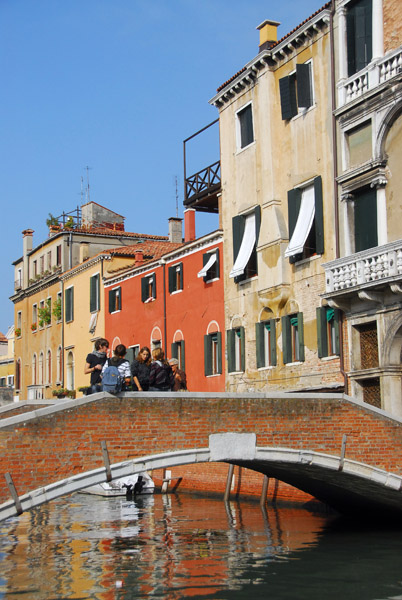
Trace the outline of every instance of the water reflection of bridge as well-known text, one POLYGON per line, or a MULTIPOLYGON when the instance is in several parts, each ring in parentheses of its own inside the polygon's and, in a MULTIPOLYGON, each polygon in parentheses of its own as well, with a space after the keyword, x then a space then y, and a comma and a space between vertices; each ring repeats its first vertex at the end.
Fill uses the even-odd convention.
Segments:
POLYGON ((366 511, 402 514, 402 422, 379 410, 341 395, 311 394, 182 394, 178 397, 172 394, 124 394, 116 398, 104 393, 31 410, 33 405, 21 404, 2 414, 0 433, 3 472, 8 476, 0 484, 0 518, 5 518, 63 495, 105 480, 107 476, 115 478, 141 471, 197 463, 225 462, 246 467, 290 484, 313 495, 341 511, 366 511), (13 482, 16 489, 13 500, 9 500, 13 482))

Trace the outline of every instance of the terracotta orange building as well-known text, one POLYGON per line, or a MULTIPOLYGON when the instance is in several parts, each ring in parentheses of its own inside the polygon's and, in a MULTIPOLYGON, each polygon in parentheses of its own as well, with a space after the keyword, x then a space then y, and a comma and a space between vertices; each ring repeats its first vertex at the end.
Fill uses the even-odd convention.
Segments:
MULTIPOLYGON (((180 367, 186 372, 189 391, 225 391, 223 278, 222 273, 222 231, 216 231, 200 238, 181 243, 146 241, 139 246, 134 265, 117 270, 104 279, 105 295, 105 334, 113 349, 120 342, 129 348, 128 358, 132 360, 142 346, 147 346, 152 350, 157 347, 163 347, 168 358, 178 357, 180 367)), ((181 219, 175 219, 177 225, 181 227, 181 219)), ((190 219, 194 216, 190 210, 190 219)))

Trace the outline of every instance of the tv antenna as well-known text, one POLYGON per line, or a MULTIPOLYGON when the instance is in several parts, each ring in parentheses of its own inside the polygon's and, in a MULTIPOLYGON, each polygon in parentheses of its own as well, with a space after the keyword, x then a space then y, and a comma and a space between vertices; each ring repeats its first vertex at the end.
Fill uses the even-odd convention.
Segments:
POLYGON ((90 193, 89 174, 89 170, 92 170, 92 168, 88 166, 86 166, 86 176, 87 180, 86 197, 87 203, 91 202, 90 201, 90 193))
POLYGON ((176 219, 178 216, 178 178, 179 177, 175 176, 175 181, 176 199, 176 219))

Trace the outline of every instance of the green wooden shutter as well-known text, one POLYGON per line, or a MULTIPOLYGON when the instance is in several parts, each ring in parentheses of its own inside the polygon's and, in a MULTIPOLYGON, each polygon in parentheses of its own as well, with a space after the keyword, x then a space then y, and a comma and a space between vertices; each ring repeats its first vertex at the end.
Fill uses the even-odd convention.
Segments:
POLYGON ((265 366, 264 330, 265 324, 264 322, 257 322, 256 325, 256 354, 257 368, 261 368, 265 366))
POLYGON ((183 263, 181 263, 179 264, 180 274, 180 289, 183 290, 184 288, 183 271, 183 263))
MULTIPOLYGON (((302 193, 300 189, 295 188, 288 191, 288 221, 289 237, 289 241, 291 240, 297 221, 298 215, 300 210, 302 193)), ((289 262, 292 263, 296 262, 298 254, 293 256, 289 257, 289 262)))
POLYGON ((177 359, 178 357, 178 351, 177 344, 178 343, 175 342, 171 343, 171 357, 177 359))
POLYGON ((282 120, 289 120, 297 114, 296 95, 295 93, 294 78, 288 76, 280 79, 279 84, 281 107, 282 120))
POLYGON ((322 254, 324 251, 324 233, 323 210, 322 180, 320 176, 314 179, 315 208, 315 236, 316 250, 317 254, 322 254))
POLYGON ((356 72, 362 69, 371 61, 372 55, 372 0, 361 0, 355 8, 355 37, 356 59, 356 72))
POLYGON ((208 376, 212 374, 212 358, 211 337, 208 335, 204 335, 204 372, 205 376, 208 376))
POLYGON ((238 116, 240 123, 241 148, 245 147, 253 142, 254 138, 253 131, 253 126, 252 105, 250 104, 238 113, 238 116))
POLYGON ((219 278, 220 276, 220 257, 219 248, 218 248, 215 250, 216 254, 216 277, 219 278))
POLYGON ((327 335, 326 307, 317 307, 316 310, 317 339, 317 343, 318 357, 321 358, 326 357, 328 352, 327 349, 328 348, 327 335))
POLYGON ((298 107, 305 108, 309 108, 312 104, 312 96, 311 73, 311 64, 309 63, 307 64, 297 64, 296 67, 297 100, 298 107))
POLYGON ((181 368, 184 372, 185 370, 185 341, 183 340, 182 339, 179 343, 181 347, 181 368))
POLYGON ((95 275, 90 278, 90 312, 94 312, 99 309, 98 304, 98 296, 99 298, 98 291, 99 279, 99 275, 95 275))
POLYGON ((168 281, 169 293, 171 293, 175 291, 176 284, 175 271, 175 267, 169 267, 168 272, 168 281))
POLYGON ((227 330, 227 354, 228 372, 234 372, 235 370, 235 330, 231 329, 232 330, 227 330))
POLYGON ((334 347, 335 354, 339 355, 340 353, 340 333, 341 311, 338 309, 334 309, 334 317, 335 341, 335 349, 334 347))
POLYGON ((241 349, 241 358, 240 356, 241 362, 241 371, 245 372, 245 331, 243 326, 242 326, 238 329, 240 329, 241 349))
POLYGON ((292 356, 291 335, 291 331, 290 316, 285 316, 281 318, 282 328, 282 336, 283 358, 283 363, 286 364, 292 362, 292 356))
POLYGON ((156 298, 156 272, 152 277, 152 296, 155 300, 156 298))
POLYGON ((71 321, 70 312, 71 314, 71 295, 70 297, 71 288, 69 288, 65 290, 65 321, 67 322, 71 321))
POLYGON ((378 245, 377 228, 377 210, 376 189, 368 187, 355 193, 354 208, 354 221, 355 243, 355 252, 357 252, 371 248, 378 245))
POLYGON ((222 334, 221 332, 217 332, 217 340, 218 360, 218 373, 221 374, 222 372, 222 334))
POLYGON ((148 298, 148 277, 143 277, 141 280, 141 296, 142 302, 145 302, 148 298))
POLYGON ((232 220, 233 244, 233 265, 235 262, 240 249, 244 233, 245 225, 245 218, 241 215, 236 215, 232 220))
POLYGON ((270 328, 270 365, 272 366, 276 366, 277 364, 276 337, 276 321, 275 319, 271 319, 269 320, 270 328))
POLYGON ((121 287, 118 288, 119 290, 120 301, 119 310, 122 310, 122 289, 121 287))
POLYGON ((115 290, 110 290, 109 293, 109 313, 111 313, 115 311, 115 290))
POLYGON ((304 362, 305 358, 304 335, 303 315, 303 314, 304 313, 301 312, 297 313, 298 324, 299 344, 299 360, 304 362))

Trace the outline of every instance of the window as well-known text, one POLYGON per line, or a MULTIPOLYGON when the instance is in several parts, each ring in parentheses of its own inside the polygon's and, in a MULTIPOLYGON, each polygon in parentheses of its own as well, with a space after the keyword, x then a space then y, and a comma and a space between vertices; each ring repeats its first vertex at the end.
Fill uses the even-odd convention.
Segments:
POLYGON ((347 5, 346 23, 347 31, 347 48, 348 70, 348 76, 351 76, 365 67, 371 61, 372 55, 372 0, 357 0, 347 5))
POLYGON ((44 381, 44 354, 42 350, 39 355, 39 362, 38 379, 38 383, 39 385, 43 385, 44 381))
POLYGON ((156 278, 154 273, 141 279, 141 294, 142 302, 146 303, 156 299, 156 278))
POLYGON ((228 372, 240 372, 245 370, 245 336, 244 327, 241 326, 227 331, 227 342, 228 364, 228 372))
POLYGON ((288 206, 289 244, 285 252, 285 256, 288 257, 291 263, 310 257, 314 255, 323 253, 324 249, 323 211, 322 188, 322 184, 321 177, 316 177, 312 184, 306 186, 293 189, 288 192, 288 206))
POLYGON ((238 147, 242 149, 251 144, 254 140, 253 124, 252 107, 251 103, 246 106, 237 112, 237 131, 238 147))
POLYGON ((63 357, 62 348, 60 345, 57 350, 57 362, 56 369, 57 367, 56 376, 56 381, 57 383, 61 382, 62 378, 63 370, 63 357))
POLYGON ((179 264, 169 267, 168 275, 169 285, 169 294, 183 289, 183 263, 179 263, 179 264))
POLYGON ((50 348, 47 352, 46 363, 46 382, 47 384, 51 384, 52 376, 51 377, 52 371, 52 360, 51 351, 50 348))
POLYGON ((235 284, 258 274, 257 259, 257 246, 259 234, 261 218, 261 209, 258 205, 253 212, 243 215, 238 215, 232 219, 233 241, 233 256, 234 264, 229 276, 234 278, 235 284))
POLYGON ((151 340, 151 352, 156 349, 158 348, 162 348, 162 344, 161 339, 156 339, 156 338, 151 340))
POLYGON ((56 250, 56 265, 59 266, 61 265, 61 261, 62 247, 61 245, 57 245, 56 250))
POLYGON ((270 319, 268 320, 256 323, 256 344, 257 364, 257 368, 262 368, 276 365, 277 361, 276 352, 276 323, 275 319, 270 319))
POLYGON ((34 333, 37 329, 38 325, 38 308, 36 302, 32 307, 32 322, 31 329, 34 333))
POLYGON ((37 383, 37 357, 36 353, 35 353, 32 358, 32 385, 36 385, 37 383))
POLYGON ((20 390, 21 388, 21 360, 22 359, 18 358, 15 365, 15 382, 16 390, 20 390))
POLYGON ((283 354, 283 360, 284 364, 296 362, 300 361, 304 361, 304 342, 303 319, 303 313, 299 312, 299 313, 282 317, 282 332, 283 354))
POLYGON ((353 192, 354 214, 354 228, 355 252, 378 246, 377 219, 377 192, 375 188, 367 187, 353 192))
POLYGON ((70 287, 65 290, 65 320, 67 323, 73 321, 74 317, 74 287, 70 287))
POLYGON ((119 287, 109 291, 109 313, 120 311, 122 306, 122 300, 121 287, 119 287))
POLYGON ((50 250, 47 254, 47 267, 46 267, 50 272, 52 265, 51 252, 50 250))
POLYGON ((23 312, 19 311, 17 313, 16 326, 15 333, 16 337, 21 337, 21 333, 22 333, 21 329, 22 325, 22 313, 23 312))
POLYGON ((43 254, 40 258, 40 273, 43 274, 45 269, 44 267, 45 263, 45 258, 43 254))
POLYGON ((45 301, 43 300, 42 299, 39 303, 39 321, 38 325, 41 330, 44 326, 44 322, 43 315, 45 307, 45 301))
POLYGON ((35 259, 33 262, 33 276, 36 277, 38 275, 37 262, 35 259))
POLYGON ((176 358, 179 362, 179 366, 178 364, 179 369, 185 370, 185 344, 184 340, 179 340, 181 341, 173 342, 171 345, 171 358, 176 358))
POLYGON ((306 109, 313 105, 312 67, 312 63, 296 64, 296 71, 288 76, 284 77, 279 80, 280 97, 281 103, 282 120, 289 120, 298 114, 298 109, 306 109))
POLYGON ((219 263, 219 249, 217 248, 204 254, 203 255, 203 268, 198 272, 197 277, 200 278, 202 277, 205 282, 215 279, 219 278, 220 274, 219 263))
POLYGON ((317 331, 317 345, 319 358, 339 355, 339 331, 340 311, 327 306, 323 307, 319 307, 316 309, 317 331))
POLYGON ((204 372, 206 376, 218 375, 222 373, 222 336, 221 332, 214 332, 204 336, 204 372))
POLYGON ((130 363, 131 364, 137 356, 139 352, 140 348, 140 346, 139 345, 135 345, 127 348, 127 352, 125 357, 130 363))
POLYGON ((67 356, 66 371, 66 377, 67 389, 72 390, 73 390, 75 385, 74 378, 75 380, 74 374, 75 376, 74 369, 75 364, 74 361, 74 356, 72 351, 69 351, 67 356))
POLYGON ((7 384, 10 388, 11 387, 14 385, 14 377, 13 375, 9 375, 8 377, 7 375, 7 384))
POLYGON ((100 309, 100 277, 99 273, 90 278, 90 312, 92 313, 100 309))

